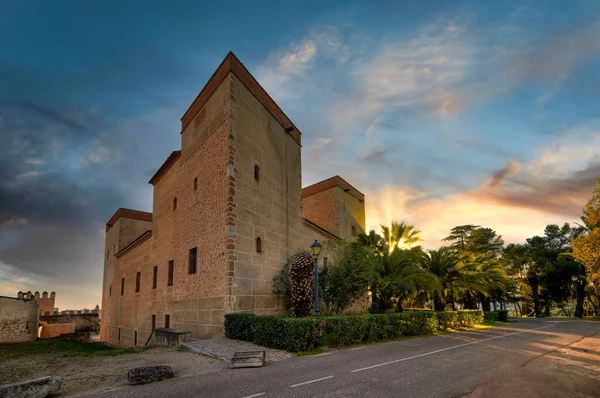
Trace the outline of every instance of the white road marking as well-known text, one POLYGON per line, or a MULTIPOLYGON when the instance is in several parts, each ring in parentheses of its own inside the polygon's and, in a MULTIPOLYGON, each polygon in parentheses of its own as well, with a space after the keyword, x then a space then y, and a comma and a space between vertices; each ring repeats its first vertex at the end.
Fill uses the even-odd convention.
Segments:
POLYGON ((241 398, 252 398, 262 396, 267 394, 263 392, 264 393, 259 393, 243 397, 241 398))
POLYGON ((364 346, 361 346, 363 347, 358 347, 350 349, 351 350, 360 350, 368 347, 364 346))
POLYGON ((294 388, 300 386, 317 382, 329 379, 334 378, 333 374, 332 376, 329 376, 317 379, 304 382, 296 384, 290 386, 290 388, 294 388))
POLYGON ((353 373, 388 365, 410 360, 434 354, 454 349, 484 342, 510 336, 526 333, 531 331, 538 330, 554 326, 556 322, 552 323, 552 324, 533 329, 530 329, 518 332, 511 333, 475 341, 441 349, 422 354, 383 363, 351 371, 353 373))

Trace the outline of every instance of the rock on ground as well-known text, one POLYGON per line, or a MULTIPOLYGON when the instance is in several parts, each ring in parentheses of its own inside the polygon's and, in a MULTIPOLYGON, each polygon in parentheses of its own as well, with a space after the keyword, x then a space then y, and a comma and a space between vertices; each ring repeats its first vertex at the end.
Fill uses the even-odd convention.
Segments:
POLYGON ((62 377, 57 376, 55 377, 45 377, 19 383, 0 386, 0 398, 43 398, 53 393, 58 393, 61 389, 62 377))
POLYGON ((133 385, 150 383, 174 377, 174 375, 171 366, 149 366, 145 367, 141 367, 135 368, 130 370, 128 374, 128 378, 130 385, 133 385))

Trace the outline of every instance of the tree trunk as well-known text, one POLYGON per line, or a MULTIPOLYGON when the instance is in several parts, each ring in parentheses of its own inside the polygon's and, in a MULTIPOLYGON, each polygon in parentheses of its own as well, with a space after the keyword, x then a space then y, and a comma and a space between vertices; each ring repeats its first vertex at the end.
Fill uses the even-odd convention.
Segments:
POLYGON ((443 301, 441 299, 437 291, 434 291, 433 302, 434 300, 434 307, 435 311, 444 311, 445 306, 443 301))
POLYGON ((465 309, 469 309, 474 310, 478 309, 477 304, 476 296, 472 294, 468 291, 466 291, 465 296, 465 309))
POLYGON ((396 304, 396 312, 403 312, 402 302, 401 298, 400 300, 399 298, 396 304))
POLYGON ((496 311, 497 309, 497 305, 496 301, 493 301, 493 311, 496 311))
POLYGON ((536 318, 541 316, 541 309, 538 288, 538 280, 536 272, 530 269, 527 276, 529 285, 531 286, 534 304, 534 312, 536 318))
POLYGON ((482 310, 485 311, 491 311, 491 300, 487 297, 482 294, 480 294, 480 299, 482 306, 482 310))

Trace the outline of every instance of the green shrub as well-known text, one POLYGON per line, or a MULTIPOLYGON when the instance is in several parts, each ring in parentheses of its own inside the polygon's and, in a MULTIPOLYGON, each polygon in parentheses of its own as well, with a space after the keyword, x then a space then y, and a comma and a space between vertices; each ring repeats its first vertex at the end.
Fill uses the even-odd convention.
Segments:
POLYGON ((488 311, 484 312, 484 320, 487 322, 494 323, 498 318, 498 313, 494 311, 488 311))
POLYGON ((253 337, 252 341, 256 344, 271 348, 280 348, 291 352, 306 351, 318 346, 322 331, 322 322, 317 318, 293 318, 273 316, 259 316, 252 320, 252 324, 251 328, 253 337))
POLYGON ((324 323, 323 333, 326 337, 326 344, 330 346, 341 346, 355 344, 363 342, 371 342, 410 336, 423 335, 430 334, 436 331, 438 326, 437 317, 434 312, 421 311, 423 312, 407 312, 384 314, 368 314, 353 316, 347 316, 327 317, 322 319, 324 323))
POLYGON ((253 314, 247 313, 230 313, 225 315, 224 327, 225 331, 225 336, 231 339, 237 339, 241 340, 252 341, 252 333, 251 326, 254 321, 257 317, 253 314))
POLYGON ((484 320, 484 313, 480 310, 460 310, 462 311, 441 312, 437 312, 439 326, 441 330, 454 329, 458 327, 466 327, 468 328, 478 324, 482 324, 484 320))
POLYGON ((508 310, 499 310, 494 312, 498 313, 497 314, 497 320, 501 322, 507 322, 508 320, 508 310))

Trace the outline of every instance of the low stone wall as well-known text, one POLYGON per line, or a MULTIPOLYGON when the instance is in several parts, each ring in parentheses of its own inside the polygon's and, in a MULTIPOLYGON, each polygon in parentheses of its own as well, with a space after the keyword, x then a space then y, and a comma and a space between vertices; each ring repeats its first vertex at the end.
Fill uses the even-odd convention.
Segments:
POLYGON ((0 296, 0 343, 14 343, 34 341, 37 337, 39 317, 39 308, 36 300, 24 299, 0 296))
POLYGON ((39 337, 43 339, 57 337, 63 334, 74 333, 76 327, 75 323, 58 323, 56 324, 46 324, 42 325, 41 332, 39 337))
MULTIPOLYGON (((99 314, 93 313, 87 314, 60 314, 44 316, 40 316, 40 322, 50 325, 61 324, 73 324, 75 328, 73 332, 78 332, 93 331, 98 332, 100 327, 99 318, 99 314)), ((64 332, 68 334, 72 332, 64 332)))

